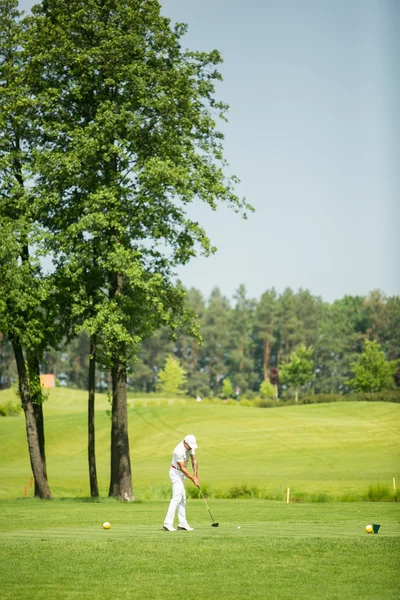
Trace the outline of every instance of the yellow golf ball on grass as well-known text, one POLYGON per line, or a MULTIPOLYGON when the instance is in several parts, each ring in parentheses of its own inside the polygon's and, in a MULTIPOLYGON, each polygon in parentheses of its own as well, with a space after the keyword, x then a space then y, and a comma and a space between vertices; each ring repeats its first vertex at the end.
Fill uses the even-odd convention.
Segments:
POLYGON ((369 525, 366 525, 365 529, 367 533, 372 533, 373 531, 373 526, 371 524, 367 524, 369 525))
POLYGON ((107 530, 110 529, 111 525, 109 522, 104 522, 103 524, 103 528, 107 530))

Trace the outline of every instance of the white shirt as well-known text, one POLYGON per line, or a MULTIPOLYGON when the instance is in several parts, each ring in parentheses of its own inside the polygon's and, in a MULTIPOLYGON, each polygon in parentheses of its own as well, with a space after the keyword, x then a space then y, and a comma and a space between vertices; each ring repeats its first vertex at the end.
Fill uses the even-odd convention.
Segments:
POLYGON ((182 440, 175 448, 173 452, 172 459, 172 464, 177 470, 181 470, 180 469, 177 463, 180 462, 184 462, 185 469, 187 467, 188 460, 190 455, 195 456, 195 450, 193 449, 187 450, 184 445, 184 443, 182 440))

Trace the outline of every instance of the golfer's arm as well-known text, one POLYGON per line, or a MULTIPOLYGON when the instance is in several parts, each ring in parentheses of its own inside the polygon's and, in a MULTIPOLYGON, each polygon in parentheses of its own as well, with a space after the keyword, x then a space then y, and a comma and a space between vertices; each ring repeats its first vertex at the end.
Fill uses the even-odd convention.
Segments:
POLYGON ((196 457, 192 455, 191 458, 194 475, 197 477, 198 475, 198 463, 196 457))
POLYGON ((182 462, 177 462, 179 468, 185 476, 194 482, 194 476, 191 475, 189 471, 185 468, 185 467, 183 460, 182 462))

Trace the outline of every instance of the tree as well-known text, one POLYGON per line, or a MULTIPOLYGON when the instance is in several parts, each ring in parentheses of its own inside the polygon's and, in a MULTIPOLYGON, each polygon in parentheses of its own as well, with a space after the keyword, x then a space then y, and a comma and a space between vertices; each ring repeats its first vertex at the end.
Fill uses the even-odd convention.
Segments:
POLYGON ((268 372, 270 367, 271 353, 271 349, 276 341, 277 300, 275 288, 273 288, 262 295, 260 301, 256 307, 254 329, 256 341, 261 348, 257 348, 262 357, 262 367, 263 379, 265 382, 268 378, 268 372))
POLYGON ((310 382, 312 377, 313 363, 312 359, 313 351, 312 347, 306 348, 304 344, 301 346, 291 354, 289 362, 281 365, 280 370, 280 380, 289 387, 295 387, 295 394, 296 404, 298 401, 299 388, 310 382))
POLYGON ((51 303, 46 306, 50 291, 49 282, 43 279, 37 257, 32 257, 30 247, 33 240, 33 231, 36 218, 34 192, 28 188, 27 183, 32 175, 32 156, 30 151, 35 142, 31 126, 33 103, 27 80, 27 73, 24 54, 24 43, 26 39, 26 27, 18 10, 18 1, 6 0, 0 4, 0 328, 12 343, 17 367, 20 397, 25 417, 28 446, 32 470, 35 482, 35 494, 41 498, 51 498, 46 471, 44 427, 42 404, 44 399, 40 385, 39 358, 49 340, 51 329, 48 325, 48 312, 51 308, 51 303))
POLYGON ((261 398, 272 399, 275 397, 275 388, 273 384, 267 379, 265 380, 263 380, 261 384, 259 390, 261 398))
POLYGON ((0 390, 9 388, 12 384, 12 380, 17 378, 17 374, 15 368, 15 360, 13 356, 12 347, 9 340, 5 336, 1 331, 0 333, 0 390))
POLYGON ((253 337, 252 339, 255 307, 255 301, 246 297, 246 289, 244 285, 240 285, 234 296, 236 303, 234 308, 230 314, 230 337, 229 358, 228 362, 234 385, 244 391, 253 385, 253 337))
POLYGON ((386 302, 384 306, 379 337, 382 346, 388 359, 393 360, 400 358, 400 296, 394 296, 386 299, 386 302))
POLYGON ((397 361, 387 361, 383 352, 377 341, 365 340, 364 350, 358 360, 351 365, 354 376, 352 380, 349 381, 349 385, 357 392, 378 392, 384 390, 393 389, 395 386, 394 377, 397 367, 397 361))
POLYGON ((284 360, 288 363, 292 348, 301 343, 305 342, 302 338, 301 325, 296 313, 296 299, 295 295, 291 289, 287 287, 278 299, 277 314, 277 327, 279 334, 277 337, 278 346, 277 355, 277 366, 284 360))
POLYGON ((400 361, 394 361, 396 366, 395 367, 394 375, 393 377, 395 385, 398 388, 400 388, 400 361))
POLYGON ((219 288, 214 288, 208 301, 202 325, 202 331, 203 343, 200 349, 200 357, 205 370, 209 376, 209 386, 215 397, 219 395, 220 389, 220 384, 227 370, 226 357, 228 352, 229 342, 229 323, 230 307, 228 299, 221 294, 219 288))
POLYGON ((164 369, 161 370, 158 375, 159 382, 157 387, 162 394, 168 396, 172 396, 181 394, 186 385, 186 374, 179 362, 175 357, 169 356, 166 361, 164 369))
POLYGON ((48 0, 32 8, 29 48, 32 89, 40 106, 39 132, 41 136, 36 153, 37 176, 41 191, 42 222, 47 232, 47 248, 54 256, 57 269, 71 276, 92 272, 93 261, 88 257, 96 257, 100 275, 97 285, 104 295, 81 325, 91 334, 104 339, 113 385, 110 495, 118 495, 123 500, 133 499, 130 465, 126 392, 128 366, 141 341, 162 324, 174 329, 183 324, 193 331, 184 308, 184 294, 176 283, 174 267, 184 264, 200 250, 207 256, 214 250, 203 228, 186 216, 186 204, 200 200, 214 208, 221 201, 243 215, 249 206, 234 194, 235 178, 226 178, 222 147, 223 136, 216 128, 215 116, 225 119, 226 105, 214 99, 215 83, 222 78, 216 67, 222 60, 217 50, 207 53, 182 50, 181 40, 187 28, 180 24, 174 26, 160 14, 160 4, 155 0, 48 0))
POLYGON ((226 399, 229 398, 233 397, 233 395, 234 389, 231 381, 229 377, 225 377, 222 383, 222 389, 221 393, 222 397, 226 399))
MULTIPOLYGON (((207 380, 207 375, 204 371, 196 376, 196 372, 200 365, 200 348, 201 340, 200 335, 194 336, 182 331, 177 333, 177 339, 175 343, 174 353, 181 363, 188 377, 188 389, 190 394, 194 396, 199 395, 208 395, 209 392, 207 380)), ((201 292, 194 288, 192 288, 186 291, 185 304, 188 310, 192 312, 200 329, 205 313, 205 302, 201 292)))

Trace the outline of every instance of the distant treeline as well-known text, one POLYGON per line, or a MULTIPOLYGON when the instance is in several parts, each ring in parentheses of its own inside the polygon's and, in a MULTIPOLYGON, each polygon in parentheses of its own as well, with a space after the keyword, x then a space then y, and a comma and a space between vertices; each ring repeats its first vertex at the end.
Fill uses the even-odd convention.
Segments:
MULTIPOLYGON (((231 302, 217 287, 206 300, 197 289, 187 290, 186 305, 197 315, 202 343, 183 332, 172 340, 167 328, 161 328, 141 343, 137 359, 130 364, 128 384, 131 391, 142 393, 156 392, 158 373, 164 366, 166 358, 172 354, 178 359, 186 372, 188 393, 193 396, 217 396, 221 394, 223 380, 229 376, 235 390, 249 397, 258 392, 261 382, 271 375, 271 370, 288 361, 293 350, 301 344, 313 348, 313 376, 304 393, 347 393, 349 389, 347 383, 351 376, 351 365, 360 356, 366 339, 378 341, 388 360, 400 359, 400 300, 399 296, 387 297, 380 291, 373 291, 367 296, 347 296, 330 304, 306 290, 293 291, 289 288, 279 295, 273 288, 265 292, 258 301, 247 297, 245 287, 241 284, 231 302)), ((55 373, 57 384, 86 389, 88 385, 89 338, 83 333, 60 351, 51 350, 45 353, 45 363, 41 365, 41 372, 55 373)), ((12 350, 8 341, 3 337, 0 358, 0 384, 4 389, 18 380, 12 350)), ((111 387, 109 375, 100 371, 97 375, 97 389, 104 392, 111 387)))

